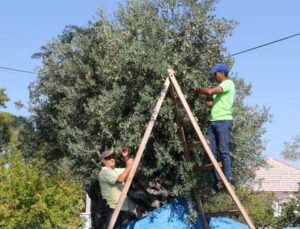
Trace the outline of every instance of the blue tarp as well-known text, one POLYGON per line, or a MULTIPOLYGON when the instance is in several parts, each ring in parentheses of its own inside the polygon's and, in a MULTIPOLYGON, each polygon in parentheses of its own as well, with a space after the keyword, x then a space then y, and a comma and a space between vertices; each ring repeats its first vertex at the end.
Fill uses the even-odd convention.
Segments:
POLYGON ((249 227, 248 226, 237 221, 229 218, 227 217, 211 217, 209 223, 209 228, 212 229, 249 229, 249 227))
MULTIPOLYGON (((199 217, 198 217, 193 225, 188 224, 187 220, 189 211, 188 204, 186 200, 181 198, 178 198, 173 200, 169 203, 157 209, 146 216, 145 217, 133 222, 131 222, 124 227, 127 229, 203 229, 203 227, 199 217)), ((209 221, 209 229, 248 229, 248 226, 226 217, 212 217, 209 221)))

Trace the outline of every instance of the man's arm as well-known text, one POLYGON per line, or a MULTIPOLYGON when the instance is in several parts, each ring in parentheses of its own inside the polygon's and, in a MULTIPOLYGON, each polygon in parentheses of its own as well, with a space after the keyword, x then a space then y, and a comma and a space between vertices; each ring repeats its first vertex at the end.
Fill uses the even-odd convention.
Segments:
POLYGON ((117 179, 118 182, 122 182, 126 181, 127 178, 129 174, 133 164, 134 160, 131 158, 129 158, 128 153, 128 148, 126 148, 122 150, 122 154, 125 162, 126 164, 126 166, 124 172, 119 175, 117 179))
POLYGON ((196 89, 197 94, 198 93, 205 94, 210 96, 215 94, 219 94, 223 92, 223 91, 222 87, 218 86, 217 86, 213 88, 200 88, 196 89))

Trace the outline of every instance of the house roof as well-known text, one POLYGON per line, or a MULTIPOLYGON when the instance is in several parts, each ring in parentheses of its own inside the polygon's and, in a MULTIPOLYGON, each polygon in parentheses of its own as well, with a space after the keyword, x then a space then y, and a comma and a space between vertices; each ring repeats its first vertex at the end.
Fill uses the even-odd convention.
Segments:
POLYGON ((268 166, 258 168, 255 172, 255 182, 252 188, 256 191, 260 191, 283 192, 299 192, 300 176, 300 169, 299 169, 277 159, 270 158, 266 161, 268 166))

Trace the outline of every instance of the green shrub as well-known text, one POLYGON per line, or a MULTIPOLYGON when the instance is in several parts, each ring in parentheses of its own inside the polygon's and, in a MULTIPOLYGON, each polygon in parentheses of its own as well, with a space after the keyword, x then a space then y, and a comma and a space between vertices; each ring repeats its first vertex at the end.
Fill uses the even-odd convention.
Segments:
POLYGON ((290 199, 290 201, 282 205, 282 213, 280 217, 278 219, 278 226, 283 227, 289 227, 287 226, 294 227, 300 227, 300 196, 293 198, 290 199))
MULTIPOLYGON (((236 190, 236 193, 249 214, 250 217, 254 223, 257 228, 276 228, 275 225, 274 211, 272 206, 274 199, 274 195, 271 193, 258 193, 245 188, 240 188, 236 190)), ((228 193, 222 193, 220 194, 216 194, 209 198, 205 206, 206 212, 217 212, 230 210, 237 209, 237 208, 228 193)), ((241 215, 239 218, 240 221, 245 221, 241 215)))
POLYGON ((66 179, 66 174, 48 177, 43 171, 44 161, 35 159, 30 161, 24 161, 19 152, 15 151, 13 153, 0 156, 0 228, 78 228, 82 223, 79 214, 83 204, 83 198, 82 187, 74 181, 71 182, 66 179))

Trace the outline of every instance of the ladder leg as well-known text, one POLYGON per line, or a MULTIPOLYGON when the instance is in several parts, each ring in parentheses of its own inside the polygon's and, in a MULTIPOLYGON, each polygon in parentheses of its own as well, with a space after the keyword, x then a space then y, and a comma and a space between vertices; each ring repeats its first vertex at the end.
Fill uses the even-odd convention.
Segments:
POLYGON ((152 113, 150 121, 149 121, 144 134, 140 145, 136 154, 136 156, 131 170, 126 181, 116 207, 113 213, 109 223, 108 229, 113 229, 123 204, 126 197, 134 176, 135 174, 145 148, 148 141, 161 106, 169 87, 170 83, 168 76, 165 81, 164 85, 157 102, 152 113))
POLYGON ((201 197, 200 197, 198 192, 194 189, 193 191, 194 197, 196 200, 197 205, 200 212, 200 215, 202 219, 202 224, 203 222, 204 229, 208 229, 209 228, 206 216, 204 212, 203 203, 202 205, 201 197))

